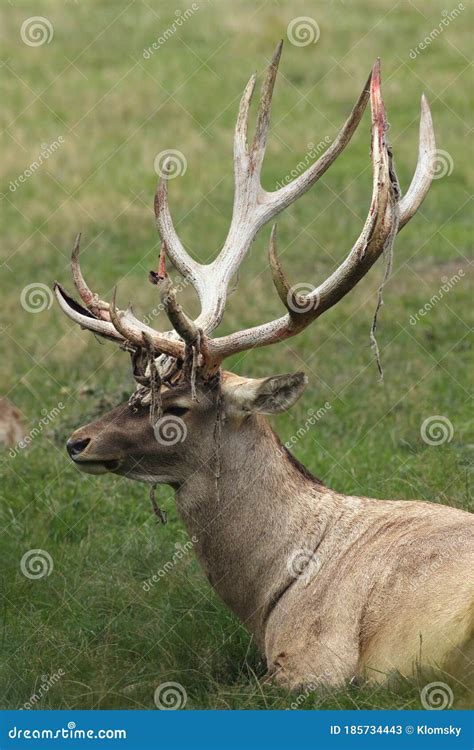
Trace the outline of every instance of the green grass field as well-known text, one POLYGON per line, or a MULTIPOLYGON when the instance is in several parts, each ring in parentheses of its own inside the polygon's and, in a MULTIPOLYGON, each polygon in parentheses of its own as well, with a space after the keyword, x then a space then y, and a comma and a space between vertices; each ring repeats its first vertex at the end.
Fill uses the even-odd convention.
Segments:
MULTIPOLYGON (((235 358, 229 365, 242 375, 261 376, 303 369, 311 380, 306 393, 290 413, 274 421, 282 440, 290 440, 309 414, 328 401, 332 407, 293 449, 298 458, 330 486, 342 492, 384 498, 417 498, 472 509, 469 485, 469 203, 473 155, 469 136, 469 10, 443 25, 445 2, 394 3, 384 0, 338 3, 200 1, 184 23, 176 26, 176 5, 152 0, 101 3, 36 0, 2 5, 2 220, 1 391, 21 410, 28 431, 36 429, 29 449, 1 453, 1 607, 0 708, 18 708, 32 700, 40 708, 154 708, 154 688, 167 681, 179 682, 187 692, 187 708, 287 708, 296 697, 258 683, 266 668, 247 632, 216 598, 190 551, 176 557, 177 545, 186 545, 187 535, 174 510, 172 492, 164 487, 160 492, 171 522, 157 528, 145 487, 111 476, 94 478, 75 471, 63 448, 68 434, 129 394, 133 386, 127 355, 73 327, 44 291, 35 311, 26 286, 60 281, 70 288, 69 256, 76 231, 83 233, 83 268, 89 283, 107 298, 117 282, 121 304, 132 298, 137 315, 145 315, 157 303, 146 273, 155 264, 159 245, 151 206, 156 182, 154 159, 164 149, 178 149, 186 157, 187 172, 170 183, 170 205, 184 245, 202 262, 215 256, 226 235, 232 203, 232 136, 239 97, 253 69, 262 72, 279 38, 286 37, 263 176, 265 186, 272 190, 311 149, 331 141, 355 101, 376 56, 381 55, 385 98, 399 179, 406 190, 416 163, 420 95, 424 90, 431 104, 443 168, 419 214, 397 239, 393 273, 385 291, 377 332, 386 378, 381 385, 369 343, 369 331, 384 266, 380 262, 347 298, 293 341, 235 358), (55 565, 50 575, 33 581, 21 574, 20 561, 27 550, 45 549, 55 565), (320 30, 318 42, 299 47, 287 40, 287 24, 297 17, 312 16, 320 30), (452 439, 434 447, 424 442, 419 431, 424 420, 440 414, 452 423, 452 439), (32 16, 44 16, 51 25, 53 37, 38 47, 22 40, 21 25, 32 16), (30 177, 24 171, 54 142, 60 144, 30 177), (177 563, 146 592, 142 584, 172 559, 177 563), (441 297, 414 326, 410 320, 436 293, 441 297), (143 51, 174 27, 161 47, 144 57, 143 51), (461 280, 439 295, 443 282, 462 271, 461 280), (440 24, 442 28, 418 54, 417 47, 440 24), (53 409, 57 415, 41 428, 37 426, 53 409)), ((293 282, 318 284, 342 260, 360 231, 370 200, 369 117, 367 112, 350 146, 312 190, 279 218, 280 255, 293 282)), ((282 308, 272 286, 266 255, 269 227, 261 231, 247 258, 221 328, 224 333, 274 317, 282 308)), ((415 678, 396 693, 384 688, 354 687, 336 694, 310 694, 298 703, 299 708, 420 708, 420 685, 415 678)), ((464 687, 453 682, 454 707, 467 706, 464 687)), ((196 300, 186 290, 182 304, 196 313, 196 300)))

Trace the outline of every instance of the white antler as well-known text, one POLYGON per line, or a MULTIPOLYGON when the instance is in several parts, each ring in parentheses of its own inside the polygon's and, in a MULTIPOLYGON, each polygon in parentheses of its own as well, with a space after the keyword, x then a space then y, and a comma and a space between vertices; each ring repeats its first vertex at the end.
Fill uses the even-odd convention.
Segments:
POLYGON ((261 185, 261 172, 269 127, 271 102, 282 46, 281 41, 275 51, 263 82, 255 132, 251 145, 247 141, 249 113, 256 77, 251 76, 240 103, 234 139, 234 200, 231 224, 223 247, 215 260, 206 265, 193 260, 185 250, 174 228, 168 205, 168 164, 165 163, 155 196, 155 215, 162 242, 159 270, 150 274, 150 278, 158 287, 164 309, 173 327, 172 331, 160 334, 137 320, 130 310, 123 312, 116 309, 115 298, 110 306, 90 290, 81 273, 79 263, 79 236, 73 251, 72 268, 76 288, 87 309, 75 303, 58 284, 55 289, 60 305, 69 317, 82 326, 121 343, 141 347, 145 339, 159 353, 181 360, 190 352, 199 350, 204 371, 214 372, 226 356, 251 348, 271 344, 296 334, 336 303, 363 277, 381 254, 392 247, 396 234, 416 212, 428 192, 434 172, 435 144, 431 115, 425 96, 421 102, 420 137, 417 167, 408 192, 401 198, 386 134, 387 122, 381 93, 380 62, 376 61, 370 76, 351 113, 329 148, 314 164, 288 184, 273 192, 265 191, 261 185), (312 293, 304 296, 293 293, 277 257, 275 227, 271 234, 269 258, 274 284, 288 312, 279 319, 222 337, 212 339, 208 336, 219 324, 223 316, 229 284, 244 258, 259 229, 290 204, 295 201, 319 179, 347 145, 359 123, 369 98, 371 103, 373 183, 372 198, 368 216, 360 236, 341 265, 312 293), (201 303, 201 313, 194 322, 189 319, 179 305, 165 269, 165 251, 178 270, 194 285, 201 303))
POLYGON ((263 83, 255 133, 251 146, 247 142, 249 111, 256 80, 255 74, 251 77, 245 89, 240 103, 234 139, 234 203, 231 223, 225 243, 217 258, 211 263, 206 265, 200 264, 190 258, 183 247, 173 225, 168 204, 167 169, 163 169, 163 176, 159 183, 155 199, 155 210, 157 225, 162 238, 166 245, 168 255, 178 270, 190 280, 196 289, 201 303, 201 313, 195 324, 208 334, 218 326, 223 316, 229 283, 241 264, 259 229, 312 186, 324 173, 348 143, 360 121, 368 100, 370 76, 349 117, 328 150, 312 165, 292 182, 273 192, 267 192, 262 188, 260 179, 268 132, 272 96, 282 48, 282 41, 276 49, 269 66, 263 83))

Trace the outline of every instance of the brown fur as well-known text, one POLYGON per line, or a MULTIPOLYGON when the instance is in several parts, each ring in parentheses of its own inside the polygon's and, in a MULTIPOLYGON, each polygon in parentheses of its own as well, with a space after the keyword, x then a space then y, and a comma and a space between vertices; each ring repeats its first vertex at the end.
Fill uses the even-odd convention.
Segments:
POLYGON ((472 651, 474 584, 474 516, 461 510, 426 502, 386 501, 343 495, 326 488, 281 446, 265 417, 251 409, 257 402, 261 411, 277 411, 290 405, 289 388, 301 393, 301 380, 286 380, 279 391, 280 380, 247 381, 227 373, 223 379, 224 416, 220 438, 216 442, 216 393, 200 387, 197 401, 192 401, 188 389, 167 391, 163 399, 164 414, 172 406, 190 409, 182 418, 188 434, 183 443, 162 446, 154 437, 147 406, 134 412, 125 404, 75 433, 73 440, 91 440, 75 462, 84 470, 99 473, 108 469, 104 461, 114 461, 115 472, 142 481, 165 482, 175 487, 177 508, 190 534, 197 538, 196 553, 210 582, 229 607, 241 618, 265 653, 270 673, 276 681, 292 687, 315 682, 335 687, 355 677, 385 680, 394 671, 408 676, 421 666, 448 670, 454 667, 467 679, 472 651), (290 561, 301 551, 309 560, 296 576, 290 561))

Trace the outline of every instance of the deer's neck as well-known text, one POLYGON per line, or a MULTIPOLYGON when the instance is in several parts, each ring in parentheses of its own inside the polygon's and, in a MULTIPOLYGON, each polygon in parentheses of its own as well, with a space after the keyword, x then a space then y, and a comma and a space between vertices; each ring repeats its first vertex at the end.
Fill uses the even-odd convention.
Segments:
POLYGON ((274 604, 294 579, 291 567, 291 555, 301 550, 306 553, 317 549, 335 512, 332 493, 327 490, 286 451, 264 418, 251 416, 236 433, 222 436, 219 461, 211 461, 191 476, 176 492, 177 507, 187 526, 189 533, 197 538, 196 551, 207 577, 228 606, 243 620, 258 639, 263 636, 265 622, 274 604))

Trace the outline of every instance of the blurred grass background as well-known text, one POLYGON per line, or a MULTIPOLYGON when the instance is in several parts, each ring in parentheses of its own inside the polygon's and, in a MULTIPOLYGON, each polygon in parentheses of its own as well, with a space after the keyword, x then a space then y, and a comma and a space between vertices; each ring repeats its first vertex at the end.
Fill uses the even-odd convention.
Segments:
MULTIPOLYGON (((422 209, 396 241, 393 275, 385 290, 378 335, 385 372, 385 384, 379 384, 368 335, 383 269, 380 262, 347 298, 295 340, 236 358, 230 367, 250 377, 304 369, 311 380, 305 395, 292 411, 274 422, 283 440, 288 440, 313 410, 328 401, 332 407, 295 447, 296 456, 329 485, 342 492, 385 498, 418 498, 472 509, 468 479, 469 297, 470 189, 473 156, 469 137, 469 11, 464 9, 420 55, 409 54, 445 17, 445 2, 394 3, 384 0, 343 3, 204 1, 148 59, 143 53, 177 20, 175 5, 151 0, 67 3, 39 0, 2 6, 2 220, 1 390, 22 412, 28 431, 61 402, 61 413, 23 452, 1 454, 2 589, 0 707, 23 706, 47 677, 62 669, 65 674, 35 705, 52 708, 153 708, 154 689, 164 681, 177 681, 187 689, 187 708, 285 708, 295 697, 258 683, 265 667, 249 636, 211 591, 190 552, 148 592, 141 585, 167 562, 186 537, 167 487, 161 491, 171 519, 167 527, 157 529, 144 486, 117 478, 80 476, 65 455, 64 442, 70 432, 127 395, 132 387, 127 356, 72 326, 54 305, 35 315, 21 307, 21 291, 30 283, 50 284, 56 278, 70 288, 69 255, 76 231, 83 232, 83 269, 90 284, 107 298, 117 282, 122 303, 132 298, 137 315, 145 315, 157 303, 146 273, 155 264, 158 248, 152 206, 156 177, 153 160, 164 149, 177 148, 186 156, 187 172, 170 183, 170 206, 184 245, 202 262, 214 257, 224 240, 232 206, 232 136, 239 97, 253 69, 262 73, 279 37, 286 40, 275 94, 263 181, 272 190, 311 148, 335 135, 359 93, 376 56, 382 56, 383 86, 401 187, 407 188, 416 163, 420 93, 426 92, 432 108, 438 147, 449 154, 450 174, 436 180, 422 209), (47 550, 55 562, 51 576, 30 581, 19 572, 22 555, 32 547, 47 550), (431 415, 447 416, 455 430, 451 441, 435 448, 420 438, 420 424, 431 415), (46 16, 55 32, 50 42, 34 48, 21 41, 20 26, 31 16, 46 16), (285 38, 289 22, 304 15, 316 20, 320 33, 317 43, 297 47, 285 38), (467 275, 415 326, 411 317, 460 269, 467 275), (14 190, 9 187, 47 145, 61 137, 65 141, 33 175, 14 190)), ((349 147, 313 189, 278 220, 282 259, 292 281, 318 284, 341 261, 360 231, 370 200, 369 118, 367 113, 349 147)), ((266 258, 269 229, 265 227, 249 252, 220 330, 226 332, 274 317, 282 309, 272 286, 266 258)), ((304 708, 420 707, 416 680, 396 695, 387 689, 355 688, 332 695, 309 695, 299 704, 304 708)), ((188 311, 197 312, 196 301, 187 289, 182 298, 188 311)), ((462 691, 454 685, 455 706, 463 706, 462 691)))

